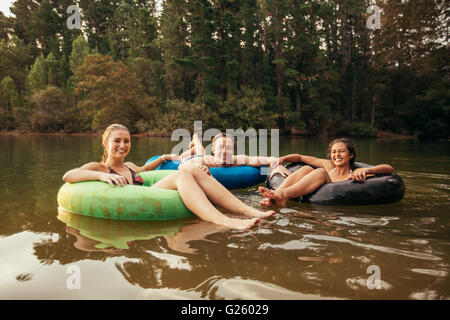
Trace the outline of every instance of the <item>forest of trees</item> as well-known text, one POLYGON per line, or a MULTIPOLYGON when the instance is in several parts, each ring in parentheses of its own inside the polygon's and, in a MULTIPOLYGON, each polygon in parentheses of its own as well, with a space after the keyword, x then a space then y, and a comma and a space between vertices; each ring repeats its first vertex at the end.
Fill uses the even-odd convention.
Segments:
POLYGON ((177 127, 192 130, 194 120, 203 120, 203 128, 279 128, 281 133, 365 136, 375 136, 379 130, 422 137, 449 138, 449 10, 447 1, 429 0, 120 0, 15 0, 10 9, 13 14, 9 18, 0 12, 0 129, 42 132, 95 132, 114 122, 122 123, 137 133, 168 135, 177 127), (367 29, 366 22, 374 12, 367 12, 370 5, 377 5, 381 10, 381 29, 367 29), (68 29, 69 5, 77 5, 81 12, 81 29, 68 29))

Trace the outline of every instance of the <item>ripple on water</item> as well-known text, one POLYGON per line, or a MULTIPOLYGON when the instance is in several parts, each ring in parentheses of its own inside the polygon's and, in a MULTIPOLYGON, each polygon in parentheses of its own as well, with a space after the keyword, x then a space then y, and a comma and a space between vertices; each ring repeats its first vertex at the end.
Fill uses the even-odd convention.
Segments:
POLYGON ((413 272, 431 276, 442 278, 444 278, 448 276, 448 272, 443 270, 425 269, 415 268, 410 270, 413 272))
POLYGON ((282 208, 284 209, 280 209, 280 213, 284 214, 297 213, 298 213, 298 211, 290 208, 282 208))
POLYGON ((189 263, 187 259, 187 258, 180 256, 169 254, 152 251, 148 250, 146 252, 152 255, 158 259, 165 261, 168 267, 172 269, 185 270, 192 271, 192 267, 189 263))
POLYGON ((208 291, 201 295, 211 299, 225 299, 264 300, 268 299, 275 300, 309 300, 332 299, 338 299, 334 297, 328 297, 312 294, 306 294, 289 290, 279 286, 270 283, 249 279, 243 279, 239 277, 227 279, 219 279, 215 278, 211 281, 207 280, 194 290, 203 289, 208 291))
POLYGON ((290 220, 286 218, 281 218, 283 219, 280 219, 275 223, 276 225, 284 227, 284 226, 288 226, 290 222, 290 220))
POLYGON ((362 243, 348 239, 337 237, 322 235, 317 235, 309 234, 304 236, 304 238, 317 239, 315 240, 330 241, 334 242, 347 243, 359 247, 380 251, 382 252, 395 254, 417 259, 438 261, 443 259, 439 257, 431 254, 415 252, 404 250, 376 245, 371 245, 362 243))
POLYGON ((303 240, 293 240, 282 244, 277 245, 275 244, 265 243, 261 245, 260 245, 258 249, 262 249, 263 250, 269 248, 281 249, 286 250, 302 250, 306 249, 317 250, 323 245, 312 242, 303 240))
POLYGON ((370 290, 370 286, 377 285, 376 289, 381 290, 390 290, 394 287, 393 286, 387 282, 382 280, 377 280, 380 282, 373 284, 374 283, 369 284, 367 278, 356 277, 354 278, 350 278, 346 279, 346 283, 349 288, 353 290, 360 290, 365 288, 370 290))
POLYGON ((382 218, 374 217, 375 218, 369 217, 365 218, 357 217, 346 217, 342 216, 337 219, 332 221, 329 221, 332 223, 351 226, 359 225, 374 226, 385 226, 389 224, 391 220, 397 220, 400 218, 394 217, 380 217, 382 218))
POLYGON ((441 299, 446 300, 450 299, 450 297, 439 296, 439 295, 436 291, 426 289, 428 290, 426 290, 419 292, 415 292, 410 295, 409 298, 415 300, 437 300, 441 299))
POLYGON ((425 245, 429 244, 429 241, 421 239, 411 239, 407 241, 413 244, 425 245))

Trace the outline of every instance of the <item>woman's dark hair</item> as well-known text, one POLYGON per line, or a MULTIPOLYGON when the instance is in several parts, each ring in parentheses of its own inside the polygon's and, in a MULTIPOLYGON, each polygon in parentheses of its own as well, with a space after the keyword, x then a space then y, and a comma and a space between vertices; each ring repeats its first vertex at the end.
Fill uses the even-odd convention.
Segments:
POLYGON ((327 158, 331 159, 331 150, 334 144, 338 143, 342 143, 345 144, 351 156, 352 154, 354 158, 350 159, 350 166, 353 170, 355 166, 354 165, 356 158, 357 152, 356 154, 356 149, 352 141, 353 140, 351 140, 347 138, 339 138, 330 142, 329 146, 328 144, 327 154, 327 158))

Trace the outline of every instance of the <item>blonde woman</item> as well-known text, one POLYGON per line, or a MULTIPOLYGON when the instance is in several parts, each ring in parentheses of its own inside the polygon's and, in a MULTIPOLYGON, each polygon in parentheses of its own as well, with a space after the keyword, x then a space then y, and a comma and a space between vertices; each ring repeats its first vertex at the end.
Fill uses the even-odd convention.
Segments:
MULTIPOLYGON (((159 188, 177 190, 186 207, 194 213, 201 219, 236 229, 248 229, 257 224, 260 218, 265 218, 273 215, 275 211, 263 211, 247 206, 233 195, 217 181, 195 166, 187 164, 182 164, 177 172, 164 178, 152 186, 149 191, 153 188, 159 188), (254 217, 250 219, 237 219, 228 217, 217 210, 215 206, 221 207, 234 213, 254 217)), ((69 171, 62 177, 65 182, 72 183, 86 181, 101 181, 120 187, 129 184, 142 185, 142 179, 138 176, 139 172, 153 170, 166 160, 176 159, 177 155, 165 155, 141 167, 129 162, 125 162, 125 158, 131 150, 131 138, 128 128, 118 124, 112 124, 105 131, 102 137, 102 143, 104 151, 101 162, 92 162, 69 171)))

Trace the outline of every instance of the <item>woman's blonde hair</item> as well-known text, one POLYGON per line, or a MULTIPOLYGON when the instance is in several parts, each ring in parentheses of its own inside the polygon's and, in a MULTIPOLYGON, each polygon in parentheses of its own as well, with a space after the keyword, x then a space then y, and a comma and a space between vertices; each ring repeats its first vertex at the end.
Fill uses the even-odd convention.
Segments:
POLYGON ((129 134, 129 130, 124 126, 120 124, 110 124, 105 130, 102 136, 102 140, 103 152, 102 159, 101 163, 105 163, 108 157, 108 152, 106 144, 111 134, 111 132, 118 130, 122 130, 128 132, 129 134))

